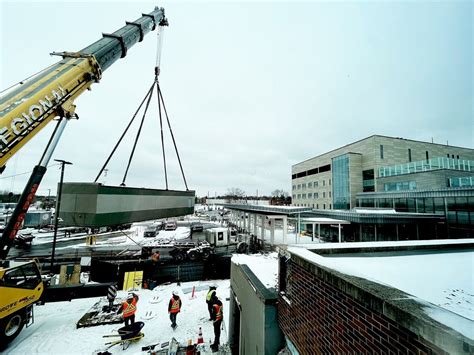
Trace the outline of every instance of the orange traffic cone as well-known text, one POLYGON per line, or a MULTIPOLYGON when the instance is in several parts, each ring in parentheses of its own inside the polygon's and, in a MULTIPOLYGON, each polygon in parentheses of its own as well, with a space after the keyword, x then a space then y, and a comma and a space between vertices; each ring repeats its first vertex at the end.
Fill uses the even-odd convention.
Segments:
POLYGON ((199 332, 197 342, 197 344, 201 344, 204 343, 203 335, 202 334, 202 330, 200 326, 199 328, 199 332))

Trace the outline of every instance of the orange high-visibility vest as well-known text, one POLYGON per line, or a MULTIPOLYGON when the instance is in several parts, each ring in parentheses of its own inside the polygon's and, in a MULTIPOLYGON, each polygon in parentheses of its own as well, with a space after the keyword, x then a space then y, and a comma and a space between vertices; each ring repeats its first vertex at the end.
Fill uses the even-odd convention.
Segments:
POLYGON ((175 300, 174 298, 171 298, 172 305, 170 311, 170 313, 178 313, 180 311, 179 300, 180 299, 175 300))
POLYGON ((223 305, 214 304, 215 313, 216 315, 215 320, 221 320, 223 319, 222 306, 223 305))
POLYGON ((123 302, 123 316, 125 317, 129 317, 136 313, 137 308, 136 307, 136 302, 137 304, 136 298, 133 298, 132 302, 130 303, 126 302, 123 302))

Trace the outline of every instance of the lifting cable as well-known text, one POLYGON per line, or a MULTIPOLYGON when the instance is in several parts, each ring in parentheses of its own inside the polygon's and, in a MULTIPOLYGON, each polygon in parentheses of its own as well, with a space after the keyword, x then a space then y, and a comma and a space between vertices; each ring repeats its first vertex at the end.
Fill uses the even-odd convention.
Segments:
POLYGON ((163 159, 166 190, 168 190, 168 181, 167 174, 166 157, 164 143, 163 127, 162 110, 162 106, 164 112, 179 164, 184 183, 187 191, 189 191, 188 187, 178 150, 167 112, 159 82, 158 77, 160 73, 161 51, 163 32, 163 26, 159 26, 155 72, 155 78, 150 88, 147 92, 115 146, 93 182, 97 182, 99 178, 103 173, 112 157, 128 131, 131 125, 146 101, 146 103, 138 131, 137 132, 124 175, 120 186, 125 186, 125 183, 128 173, 142 129, 143 125, 155 87, 156 87, 161 136, 162 153, 163 159))

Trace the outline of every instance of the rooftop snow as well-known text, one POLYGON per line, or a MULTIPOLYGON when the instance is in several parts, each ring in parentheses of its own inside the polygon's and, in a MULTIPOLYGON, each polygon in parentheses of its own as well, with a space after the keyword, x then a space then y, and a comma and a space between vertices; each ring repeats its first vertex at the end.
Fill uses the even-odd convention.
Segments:
POLYGON ((359 247, 374 247, 412 245, 438 246, 442 244, 457 244, 474 242, 466 239, 457 241, 440 241, 381 242, 332 244, 306 246, 313 250, 308 250, 302 245, 288 247, 289 251, 313 263, 330 268, 345 274, 360 277, 395 288, 461 316, 457 317, 436 307, 426 306, 426 312, 429 316, 474 340, 474 282, 473 275, 474 253, 472 249, 464 250, 460 249, 438 250, 415 250, 391 252, 347 253, 321 255, 315 253, 319 249, 359 247))
POLYGON ((231 259, 233 263, 239 265, 243 264, 247 265, 264 286, 268 288, 276 288, 278 277, 278 254, 274 252, 267 254, 256 254, 252 255, 238 254, 234 254, 231 259))

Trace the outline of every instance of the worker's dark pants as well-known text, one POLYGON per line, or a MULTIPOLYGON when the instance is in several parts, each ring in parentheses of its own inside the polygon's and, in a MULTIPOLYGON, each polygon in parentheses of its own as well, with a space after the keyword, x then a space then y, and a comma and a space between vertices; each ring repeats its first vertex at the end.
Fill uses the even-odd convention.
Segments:
POLYGON ((210 319, 212 320, 213 316, 212 317, 213 309, 213 304, 211 302, 207 302, 209 314, 210 319))
POLYGON ((125 326, 127 326, 133 324, 135 321, 135 314, 132 315, 128 317, 124 317, 125 326))
POLYGON ((170 319, 172 323, 171 325, 172 327, 176 327, 176 322, 177 314, 179 313, 175 312, 177 313, 170 313, 170 319))
POLYGON ((213 324, 214 328, 214 333, 215 337, 213 345, 216 346, 217 346, 221 343, 220 342, 221 326, 222 320, 217 320, 216 322, 215 320, 213 324))

